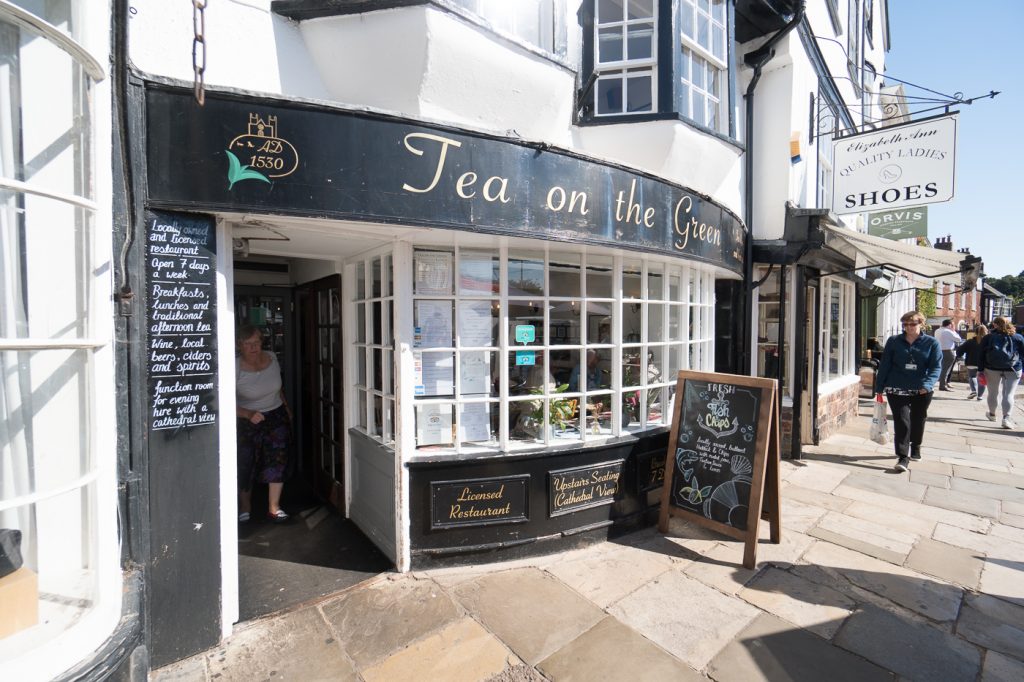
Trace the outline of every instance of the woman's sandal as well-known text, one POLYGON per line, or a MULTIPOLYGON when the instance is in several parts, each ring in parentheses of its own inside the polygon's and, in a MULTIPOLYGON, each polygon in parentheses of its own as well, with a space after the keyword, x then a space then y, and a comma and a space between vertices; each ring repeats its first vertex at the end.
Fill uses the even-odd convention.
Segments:
POLYGON ((267 518, 270 522, 277 523, 282 523, 288 520, 289 516, 283 509, 279 509, 276 513, 267 512, 267 518))

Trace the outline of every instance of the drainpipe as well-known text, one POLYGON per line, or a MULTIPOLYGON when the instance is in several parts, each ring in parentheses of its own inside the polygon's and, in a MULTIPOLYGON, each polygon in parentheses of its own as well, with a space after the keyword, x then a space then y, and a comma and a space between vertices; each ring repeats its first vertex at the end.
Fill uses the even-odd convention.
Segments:
POLYGON ((751 358, 752 332, 750 318, 753 307, 753 235, 753 148, 754 91, 761 76, 762 69, 775 55, 774 47, 790 32, 797 27, 805 13, 805 0, 799 0, 794 14, 787 24, 760 47, 744 56, 744 63, 754 69, 753 75, 746 91, 745 142, 746 147, 745 162, 746 185, 745 190, 745 221, 748 232, 745 247, 744 274, 745 291, 744 302, 745 316, 743 324, 741 359, 740 365, 744 373, 753 373, 751 358))

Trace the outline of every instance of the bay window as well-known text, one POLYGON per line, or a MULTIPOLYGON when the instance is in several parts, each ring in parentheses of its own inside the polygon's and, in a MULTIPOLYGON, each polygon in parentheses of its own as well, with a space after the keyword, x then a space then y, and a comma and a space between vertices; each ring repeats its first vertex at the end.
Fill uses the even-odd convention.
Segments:
POLYGON ((729 0, 674 0, 670 3, 654 0, 591 0, 583 6, 586 12, 584 40, 583 75, 592 72, 583 106, 584 116, 594 121, 604 118, 617 122, 626 116, 648 115, 659 118, 678 118, 715 133, 736 135, 729 116, 731 77, 730 14, 733 10, 729 0))
POLYGON ((24 561, 18 571, 0 576, 5 590, 15 589, 19 598, 0 602, 5 626, 0 638, 0 667, 9 679, 50 679, 92 653, 112 631, 120 615, 121 581, 118 547, 111 292, 112 288, 109 170, 97 172, 95 160, 110 148, 96 143, 109 112, 101 65, 80 43, 85 16, 78 3, 56 1, 26 4, 32 11, 5 3, 0 8, 0 185, 0 530, 7 541, 0 550, 24 561))
POLYGON ((496 30, 514 37, 549 53, 562 56, 566 53, 564 17, 565 9, 564 0, 449 0, 454 4, 463 8, 482 18, 496 30))
POLYGON ((725 107, 727 99, 723 94, 727 86, 728 72, 726 49, 726 0, 680 0, 680 41, 682 54, 679 67, 680 88, 678 92, 679 114, 713 130, 720 130, 726 115, 725 107))
MULTIPOLYGON (((676 373, 681 369, 713 370, 714 274, 700 266, 667 259, 575 250, 523 241, 505 246, 415 246, 412 250, 412 328, 406 331, 412 352, 412 404, 397 409, 413 409, 414 443, 420 453, 487 453, 600 440, 670 424, 676 373)), ((395 398, 392 377, 395 337, 389 334, 393 316, 391 277, 381 275, 379 316, 375 311, 377 271, 387 273, 387 255, 356 264, 366 283, 357 278, 355 343, 358 367, 352 426, 387 445, 394 445, 395 398)))

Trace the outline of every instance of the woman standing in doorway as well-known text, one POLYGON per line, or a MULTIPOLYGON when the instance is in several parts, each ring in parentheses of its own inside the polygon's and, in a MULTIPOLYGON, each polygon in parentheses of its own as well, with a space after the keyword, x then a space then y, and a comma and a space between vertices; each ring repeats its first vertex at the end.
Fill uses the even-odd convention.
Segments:
POLYGON ((979 370, 984 371, 989 391, 986 416, 991 422, 996 420, 997 401, 999 401, 1003 416, 1001 426, 1007 430, 1016 427, 1012 417, 1015 390, 1021 376, 1024 353, 1024 337, 1017 333, 1012 323, 1004 317, 997 317, 993 320, 991 332, 982 341, 979 356, 979 370))
POLYGON ((268 520, 278 523, 288 520, 288 514, 279 506, 287 461, 287 450, 291 429, 291 414, 284 397, 280 367, 274 354, 262 349, 262 335, 259 329, 251 325, 241 325, 236 334, 239 354, 236 363, 236 405, 238 448, 239 521, 243 523, 250 519, 252 486, 257 480, 268 485, 268 520))
POLYGON ((886 394, 893 415, 895 453, 897 458, 896 471, 908 471, 910 460, 921 460, 920 451, 928 409, 933 396, 934 385, 939 378, 942 365, 942 353, 936 339, 921 332, 925 317, 915 310, 902 315, 903 333, 889 338, 885 345, 876 375, 874 392, 886 394))

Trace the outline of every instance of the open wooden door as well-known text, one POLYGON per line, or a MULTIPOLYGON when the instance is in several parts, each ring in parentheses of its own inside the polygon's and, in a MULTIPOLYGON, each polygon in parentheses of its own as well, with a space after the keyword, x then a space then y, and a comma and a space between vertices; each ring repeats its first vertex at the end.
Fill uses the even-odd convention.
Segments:
POLYGON ((302 423, 307 445, 303 453, 304 470, 312 473, 312 483, 317 494, 344 514, 344 440, 341 329, 341 275, 333 275, 298 287, 300 323, 302 330, 302 348, 300 360, 302 373, 302 387, 305 408, 302 423))

